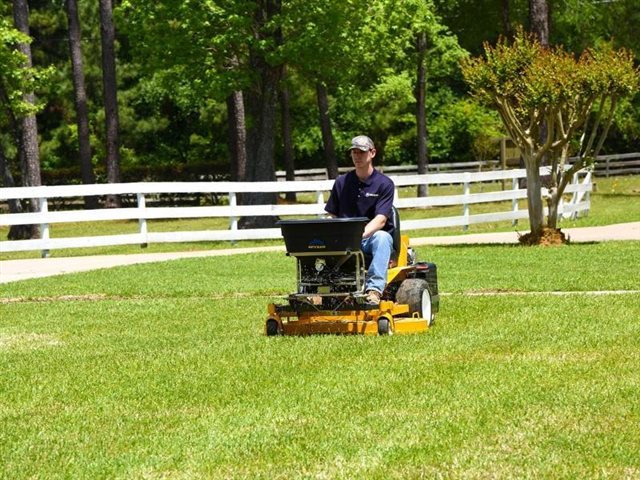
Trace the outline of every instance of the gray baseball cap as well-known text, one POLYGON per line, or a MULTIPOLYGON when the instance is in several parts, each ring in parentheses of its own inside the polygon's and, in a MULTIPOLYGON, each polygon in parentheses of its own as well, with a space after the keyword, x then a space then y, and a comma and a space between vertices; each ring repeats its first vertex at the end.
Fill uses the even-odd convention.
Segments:
POLYGON ((351 146, 349 150, 356 149, 363 151, 368 151, 375 148, 373 141, 369 137, 364 135, 353 137, 352 141, 351 146))

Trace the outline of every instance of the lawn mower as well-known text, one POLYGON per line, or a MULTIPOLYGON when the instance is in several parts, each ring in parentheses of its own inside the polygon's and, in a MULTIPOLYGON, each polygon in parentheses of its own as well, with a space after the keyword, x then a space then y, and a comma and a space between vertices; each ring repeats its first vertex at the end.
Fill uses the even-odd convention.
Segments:
POLYGON ((420 332, 428 329, 433 323, 439 308, 439 300, 436 264, 416 261, 415 252, 410 248, 408 236, 401 235, 398 212, 394 207, 392 219, 395 227, 393 238, 393 251, 387 278, 387 283, 379 305, 370 305, 366 302, 365 283, 366 268, 369 261, 361 250, 360 245, 367 218, 334 218, 303 220, 283 220, 279 222, 285 242, 287 254, 297 259, 297 292, 288 295, 286 305, 269 304, 265 330, 266 335, 352 334, 383 335, 420 332))

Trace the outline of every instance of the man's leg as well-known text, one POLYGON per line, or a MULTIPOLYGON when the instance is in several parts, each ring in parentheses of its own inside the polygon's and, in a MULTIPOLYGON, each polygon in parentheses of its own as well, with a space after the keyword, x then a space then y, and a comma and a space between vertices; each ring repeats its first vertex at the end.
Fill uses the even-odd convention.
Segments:
POLYGON ((391 236, 388 232, 380 230, 376 232, 370 237, 362 241, 361 246, 362 250, 366 254, 372 255, 373 259, 367 271, 365 291, 374 290, 379 293, 383 292, 386 284, 388 267, 391 253, 393 246, 393 240, 391 236))

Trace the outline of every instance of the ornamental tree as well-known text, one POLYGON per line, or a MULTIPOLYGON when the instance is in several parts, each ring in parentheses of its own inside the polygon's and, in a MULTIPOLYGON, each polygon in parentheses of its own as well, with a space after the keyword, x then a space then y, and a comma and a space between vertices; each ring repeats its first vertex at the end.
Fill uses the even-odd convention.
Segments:
POLYGON ((527 199, 532 241, 539 242, 545 226, 557 231, 558 209, 562 196, 573 175, 582 168, 592 165, 603 145, 620 99, 637 92, 640 72, 634 67, 632 53, 626 49, 614 50, 609 46, 598 49, 587 49, 577 59, 559 47, 545 48, 533 37, 519 29, 512 43, 501 38, 495 46, 484 44, 485 56, 466 59, 462 63, 463 73, 473 95, 497 110, 507 131, 520 150, 524 160, 527 174, 527 199), (550 168, 550 181, 544 196, 549 209, 545 225, 543 205, 543 191, 539 170, 544 160, 550 168), (568 159, 570 155, 577 157, 569 166, 568 159))

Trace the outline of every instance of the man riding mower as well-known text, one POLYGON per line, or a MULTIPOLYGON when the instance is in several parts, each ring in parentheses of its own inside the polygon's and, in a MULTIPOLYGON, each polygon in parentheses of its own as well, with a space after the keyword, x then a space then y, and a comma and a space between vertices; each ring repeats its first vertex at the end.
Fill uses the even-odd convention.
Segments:
POLYGON ((377 305, 368 301, 365 289, 365 278, 368 261, 361 249, 361 242, 364 229, 369 219, 362 217, 280 221, 288 255, 297 258, 297 291, 287 296, 287 303, 283 305, 269 304, 265 329, 266 335, 304 335, 316 333, 386 335, 397 333, 413 333, 427 330, 433 323, 439 308, 439 300, 436 264, 416 261, 415 253, 409 246, 409 237, 401 235, 398 212, 394 207, 392 215, 393 229, 393 250, 384 290, 377 305))

